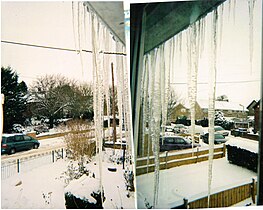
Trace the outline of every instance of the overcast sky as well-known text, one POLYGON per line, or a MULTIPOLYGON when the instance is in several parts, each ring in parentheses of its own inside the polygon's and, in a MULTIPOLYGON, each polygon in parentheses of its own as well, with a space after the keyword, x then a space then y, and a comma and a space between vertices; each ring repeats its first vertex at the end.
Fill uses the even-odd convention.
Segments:
MULTIPOLYGON (((75 43, 73 29, 73 23, 71 7, 71 2, 35 2, 29 1, 31 2, 1 2, 1 21, 2 25, 1 38, 2 40, 57 47, 75 49, 75 43)), ((1 43, 1 65, 5 67, 9 65, 18 72, 20 78, 29 84, 38 77, 47 74, 61 74, 74 79, 82 81, 91 81, 91 74, 87 74, 87 69, 83 73, 79 55, 75 52, 71 52, 23 46, 1 43)), ((91 60, 91 55, 87 55, 90 64, 84 67, 90 69, 92 65, 91 60)))
MULTIPOLYGON (((249 57, 249 23, 248 6, 246 0, 236 0, 235 22, 233 16, 234 12, 232 8, 229 16, 228 11, 228 7, 224 12, 222 44, 220 50, 218 64, 218 70, 217 81, 226 83, 217 84, 217 96, 224 94, 228 96, 230 100, 237 103, 241 103, 246 106, 254 99, 258 100, 260 93, 261 50, 261 30, 262 26, 261 1, 257 0, 254 11, 254 46, 252 71, 250 70, 249 57)), ((1 2, 1 39, 4 40, 74 49, 75 45, 73 32, 71 8, 71 2, 34 2, 1 2)), ((18 72, 20 78, 29 84, 39 76, 47 74, 59 73, 72 78, 82 81, 91 81, 91 55, 87 55, 84 73, 81 67, 80 57, 77 53, 36 48, 1 43, 1 65, 5 67, 9 65, 18 72)), ((198 82, 207 82, 208 74, 207 56, 204 55, 200 63, 198 82)), ((174 71, 175 76, 171 80, 175 83, 186 83, 187 79, 186 70, 174 71)), ((198 98, 208 98, 208 86, 203 84, 198 86, 198 98)), ((186 85, 175 85, 176 92, 183 97, 187 97, 186 85)))
MULTIPOLYGON (((225 4, 223 19, 222 37, 221 46, 217 39, 218 47, 217 74, 217 79, 216 96, 223 95, 227 95, 232 102, 243 104, 246 108, 253 99, 258 100, 260 96, 261 50, 261 42, 262 16, 261 1, 257 0, 254 9, 254 19, 253 24, 254 28, 252 69, 250 68, 249 53, 249 21, 248 4, 246 0, 237 0, 235 10, 232 7, 229 14, 228 0, 225 4)), ((210 68, 211 41, 206 36, 205 49, 199 62, 198 83, 203 83, 198 85, 198 99, 208 99, 208 84, 202 84, 208 82, 209 66, 210 68)), ((180 61, 176 60, 177 66, 173 74, 172 80, 175 84, 173 86, 176 90, 179 97, 184 98, 187 94, 187 85, 180 84, 185 82, 187 82, 187 68, 186 43, 183 43, 182 59, 180 61)), ((212 29, 209 23, 211 13, 206 18, 208 31, 212 29)), ((220 27, 220 21, 218 21, 218 27, 220 27)))

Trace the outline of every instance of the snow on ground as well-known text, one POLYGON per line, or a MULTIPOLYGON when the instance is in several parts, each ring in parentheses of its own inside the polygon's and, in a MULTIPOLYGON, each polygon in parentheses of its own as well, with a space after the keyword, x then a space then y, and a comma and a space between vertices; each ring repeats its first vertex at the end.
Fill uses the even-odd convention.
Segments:
POLYGON ((66 161, 58 161, 58 162, 40 167, 26 173, 20 174, 15 175, 1 182, 1 208, 10 209, 21 208, 25 209, 40 208, 52 208, 61 209, 65 208, 64 193, 64 185, 63 180, 59 179, 60 176, 63 171, 66 170, 66 161), (44 199, 42 195, 51 196, 48 198, 44 199))
MULTIPOLYGON (((186 198, 190 201, 203 196, 207 195, 208 187, 208 161, 182 166, 160 171, 160 177, 159 200, 157 208, 169 208, 177 206, 183 204, 183 198, 186 198)), ((243 183, 251 182, 253 177, 256 179, 257 174, 251 171, 246 169, 229 163, 226 158, 223 158, 214 160, 213 165, 212 193, 221 191, 223 189, 243 183)), ((154 173, 147 174, 136 177, 137 191, 137 202, 138 208, 145 208, 145 201, 152 205, 153 201, 153 187, 154 173)))
MULTIPOLYGON (((66 184, 65 184, 63 172, 66 171, 69 160, 60 160, 55 163, 39 167, 25 173, 15 175, 1 182, 1 207, 14 209, 18 208, 29 209, 40 209, 44 208, 53 209, 61 209, 65 208, 65 202, 64 195, 66 184)), ((134 192, 127 192, 123 175, 122 165, 115 164, 108 160, 109 152, 112 153, 112 150, 108 149, 104 153, 104 160, 102 166, 103 172, 102 179, 106 200, 103 206, 108 209, 119 208, 128 208, 130 209, 135 208, 134 192), (110 172, 107 167, 117 167, 117 172, 110 172)), ((96 174, 96 177, 99 177, 98 172, 99 165, 95 164, 96 158, 90 163, 89 163, 87 168, 96 174)), ((83 189, 74 189, 78 193, 82 195, 83 189)), ((80 180, 76 180, 76 182, 83 182, 83 176, 80 180)), ((86 188, 90 186, 82 186, 86 188)))

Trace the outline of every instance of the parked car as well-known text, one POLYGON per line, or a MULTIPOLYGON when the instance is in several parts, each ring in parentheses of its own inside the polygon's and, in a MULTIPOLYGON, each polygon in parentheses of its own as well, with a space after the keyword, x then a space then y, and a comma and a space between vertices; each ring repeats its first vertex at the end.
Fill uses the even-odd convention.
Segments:
MULTIPOLYGON (((223 135, 219 133, 215 133, 214 144, 218 144, 225 143, 227 140, 223 135)), ((208 144, 209 138, 209 133, 207 133, 202 136, 204 143, 208 144)))
POLYGON ((214 126, 215 132, 218 133, 222 134, 224 136, 228 136, 230 132, 226 130, 220 126, 214 126))
POLYGON ((232 130, 231 129, 231 134, 236 137, 237 136, 242 136, 247 133, 249 132, 247 128, 237 128, 232 130))
POLYGON ((44 132, 49 132, 49 130, 47 126, 45 125, 39 125, 34 127, 34 132, 35 130, 37 135, 44 132))
POLYGON ((38 140, 37 140, 32 137, 22 134, 4 134, 2 135, 1 150, 1 154, 13 154, 17 152, 17 151, 21 151, 31 149, 36 149, 38 148, 40 144, 38 140))
MULTIPOLYGON (((171 126, 164 126, 164 131, 167 132, 174 132, 173 127, 171 126)), ((162 128, 161 129, 162 131, 162 128)))
POLYGON ((172 125, 174 126, 174 132, 177 133, 186 133, 188 129, 187 127, 182 124, 176 124, 172 125))
MULTIPOLYGON (((161 152, 164 151, 176 150, 192 148, 192 142, 190 140, 180 136, 165 136, 160 138, 160 150, 161 152)), ((200 146, 201 145, 197 145, 199 144, 194 143, 194 147, 200 146)))
POLYGON ((12 131, 10 132, 15 133, 21 133, 25 132, 25 128, 20 124, 13 124, 12 129, 12 131))

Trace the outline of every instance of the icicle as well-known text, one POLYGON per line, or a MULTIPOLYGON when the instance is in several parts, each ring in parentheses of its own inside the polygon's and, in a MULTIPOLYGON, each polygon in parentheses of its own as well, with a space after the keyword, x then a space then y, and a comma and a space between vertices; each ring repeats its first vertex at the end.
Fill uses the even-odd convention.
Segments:
POLYGON ((148 64, 149 56, 145 55, 147 56, 144 56, 144 61, 143 78, 142 84, 143 90, 141 91, 142 95, 141 96, 143 100, 143 117, 142 122, 143 120, 142 138, 142 154, 144 157, 145 151, 145 136, 148 132, 147 133, 148 129, 147 123, 149 122, 149 118, 148 113, 149 111, 148 100, 149 76, 149 68, 148 64))
MULTIPOLYGON (((104 82, 103 80, 104 87, 104 91, 106 103, 106 107, 107 113, 106 112, 107 118, 107 129, 108 127, 106 134, 109 141, 110 139, 110 133, 111 135, 110 128, 110 112, 111 108, 110 103, 110 86, 109 81, 111 81, 110 76, 110 65, 109 56, 105 54, 104 55, 103 57, 104 61, 104 82)), ((104 29, 105 37, 105 51, 111 51, 110 48, 109 43, 109 39, 110 39, 109 35, 106 35, 106 29, 104 29)))
MULTIPOLYGON (((155 77, 155 72, 152 70, 150 71, 149 72, 149 93, 148 97, 149 103, 149 115, 148 120, 149 118, 148 125, 148 141, 147 160, 147 172, 148 174, 149 159, 150 153, 150 149, 152 146, 152 133, 153 133, 155 128, 154 127, 152 119, 153 119, 153 101, 154 95, 155 77)), ((156 64, 156 49, 152 51, 151 51, 149 55, 146 56, 149 56, 148 63, 149 66, 148 67, 149 69, 154 69, 154 67, 156 64)))
POLYGON ((208 177, 208 209, 210 205, 211 186, 212 182, 212 168, 213 164, 214 148, 214 129, 215 109, 215 100, 216 82, 217 62, 217 38, 218 32, 217 28, 218 16, 217 10, 214 10, 212 16, 212 36, 211 47, 212 51, 211 56, 211 65, 209 75, 210 75, 209 82, 209 106, 208 110, 209 126, 209 130, 208 128, 209 134, 209 156, 208 177))
POLYGON ((188 95, 190 106, 191 125, 191 129, 192 149, 193 147, 194 142, 195 126, 195 107, 196 101, 197 83, 198 63, 199 56, 198 54, 199 52, 197 40, 197 26, 195 22, 194 24, 192 24, 188 30, 187 39, 188 60, 188 95))
MULTIPOLYGON (((132 171, 131 164, 133 151, 134 150, 132 138, 131 115, 130 116, 131 111, 131 107, 130 86, 130 75, 129 68, 126 67, 130 67, 130 57, 128 56, 123 59, 124 65, 124 81, 123 79, 125 93, 124 91, 124 100, 123 98, 125 111, 125 130, 127 146, 126 153, 127 161, 127 166, 128 170, 132 171)), ((126 47, 125 51, 130 52, 130 4, 126 2, 124 2, 124 7, 125 25, 125 29, 126 47)))
MULTIPOLYGON (((119 131, 120 139, 121 141, 122 142, 122 133, 123 115, 123 98, 122 100, 123 92, 123 64, 121 55, 116 57, 117 61, 116 69, 117 73, 117 102, 118 106, 119 124, 119 131)), ((116 42, 116 46, 117 52, 121 51, 122 47, 121 49, 120 43, 116 42)), ((121 148, 122 147, 122 143, 121 144, 121 148)))
POLYGON ((94 13, 91 13, 92 25, 92 39, 93 45, 92 43, 93 59, 93 87, 94 93, 93 97, 94 105, 94 113, 95 131, 96 147, 97 145, 96 151, 99 157, 99 164, 100 180, 100 184, 102 200, 103 200, 103 196, 102 175, 102 152, 103 130, 103 107, 104 103, 103 82, 103 56, 101 44, 103 43, 104 35, 102 27, 94 13))
POLYGON ((223 23, 224 9, 224 5, 220 5, 218 11, 219 9, 219 13, 218 17, 220 21, 219 30, 219 45, 221 48, 222 43, 223 31, 223 23))
POLYGON ((157 207, 158 201, 159 181, 159 147, 160 129, 161 109, 161 105, 160 101, 161 97, 161 69, 160 54, 159 56, 158 51, 157 49, 156 58, 156 65, 154 66, 155 80, 153 103, 152 102, 153 108, 152 106, 153 112, 153 118, 151 119, 153 128, 154 129, 152 133, 151 132, 151 137, 153 145, 154 160, 155 164, 154 177, 154 191, 153 208, 157 207))
POLYGON ((78 2, 78 37, 79 51, 81 64, 82 72, 82 77, 84 74, 83 57, 83 53, 82 50, 83 52, 82 45, 83 47, 82 38, 82 16, 83 16, 81 11, 83 11, 82 2, 78 2))
POLYGON ((254 13, 255 1, 257 0, 248 0, 249 17, 249 52, 250 60, 249 58, 250 64, 250 73, 252 73, 252 69, 253 53, 253 43, 254 45, 253 41, 254 37, 253 34, 254 30, 253 25, 254 13))
POLYGON ((77 53, 77 44, 76 33, 75 18, 75 5, 73 0, 72 2, 72 19, 73 31, 74 39, 75 49, 77 53))
POLYGON ((179 62, 181 62, 182 58, 182 49, 183 35, 181 31, 177 36, 174 37, 175 40, 176 38, 176 54, 179 55, 179 62))

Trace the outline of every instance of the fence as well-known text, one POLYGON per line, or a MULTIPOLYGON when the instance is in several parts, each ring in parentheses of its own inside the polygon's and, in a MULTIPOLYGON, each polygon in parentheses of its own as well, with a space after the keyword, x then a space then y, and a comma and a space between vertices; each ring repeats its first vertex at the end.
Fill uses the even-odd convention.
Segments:
MULTIPOLYGON (((256 181, 252 178, 252 182, 246 183, 241 184, 235 187, 233 187, 229 189, 225 189, 219 192, 215 193, 210 196, 210 201, 209 208, 228 207, 238 203, 250 197, 252 198, 253 203, 255 203, 255 196, 257 192, 257 185, 256 181)), ((207 196, 193 200, 189 202, 188 200, 184 199, 185 208, 191 208, 189 209, 200 208, 207 208, 208 206, 208 197, 207 196)))
MULTIPOLYGON (((175 167, 183 165, 191 164, 208 160, 209 154, 209 149, 207 148, 203 149, 198 147, 194 149, 194 152, 192 152, 192 149, 178 153, 178 152, 167 152, 160 154, 159 161, 160 159, 160 168, 161 170, 175 167)), ((154 160, 154 156, 150 156, 149 159, 146 157, 141 158, 137 158, 136 165, 136 176, 140 175, 145 174, 148 172, 153 172, 155 167, 154 160)), ((214 152, 214 159, 225 157, 225 145, 220 145, 215 147, 214 152)))
POLYGON ((3 180, 8 178, 18 173, 21 173, 26 172, 38 167, 48 164, 56 162, 58 159, 62 159, 66 157, 67 156, 66 151, 64 148, 60 148, 62 149, 54 150, 50 151, 39 154, 33 155, 19 159, 17 159, 10 161, 6 162, 2 162, 1 167, 1 179, 3 180))
POLYGON ((58 133, 49 134, 37 136, 34 138, 37 138, 39 140, 48 139, 46 138, 51 138, 62 137, 70 133, 86 133, 90 132, 91 134, 90 138, 94 138, 95 136, 95 130, 93 129, 87 129, 89 130, 74 131, 70 131, 58 133))

